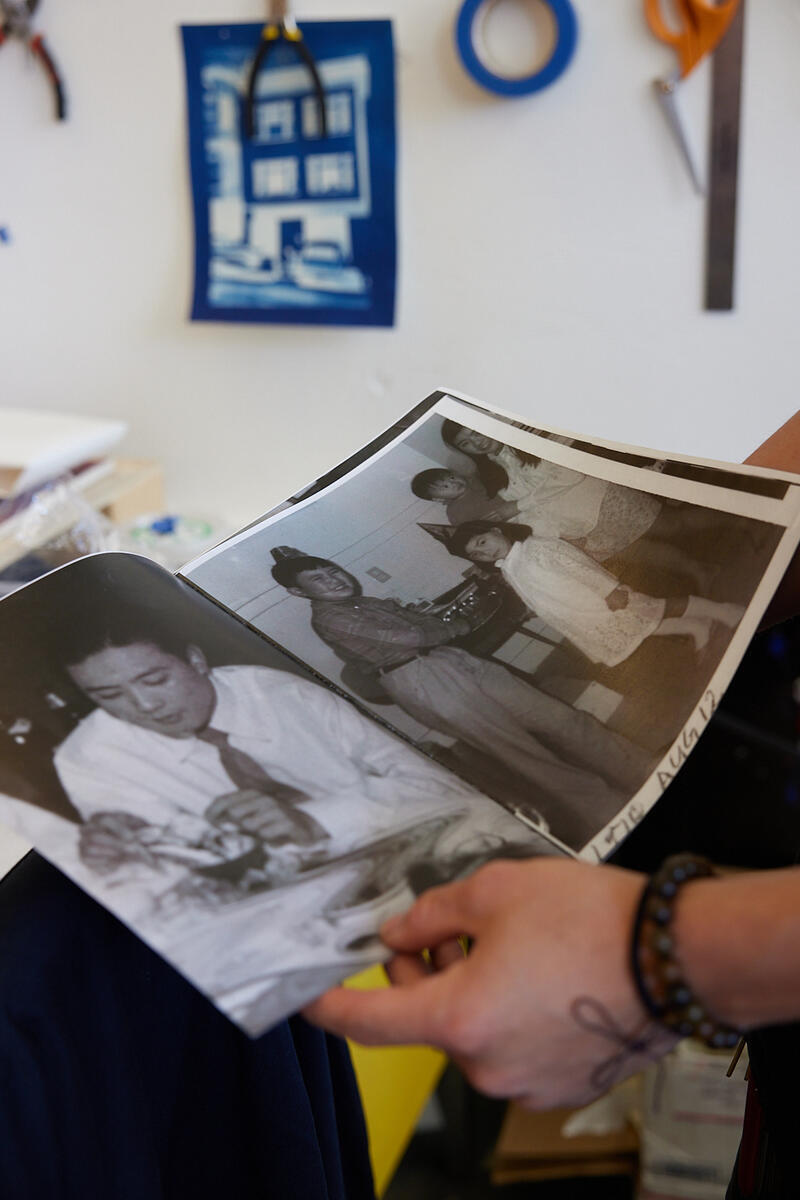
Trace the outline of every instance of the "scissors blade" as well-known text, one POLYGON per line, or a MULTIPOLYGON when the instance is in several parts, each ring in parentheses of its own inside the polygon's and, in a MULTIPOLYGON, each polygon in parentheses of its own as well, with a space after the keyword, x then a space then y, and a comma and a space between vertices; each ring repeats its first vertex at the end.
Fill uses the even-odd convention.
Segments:
POLYGON ((659 103, 679 148, 688 170, 695 190, 700 195, 705 195, 705 187, 700 176, 693 153, 687 139, 683 123, 679 111, 676 98, 676 91, 678 79, 675 75, 665 79, 658 79, 654 81, 654 86, 659 103))

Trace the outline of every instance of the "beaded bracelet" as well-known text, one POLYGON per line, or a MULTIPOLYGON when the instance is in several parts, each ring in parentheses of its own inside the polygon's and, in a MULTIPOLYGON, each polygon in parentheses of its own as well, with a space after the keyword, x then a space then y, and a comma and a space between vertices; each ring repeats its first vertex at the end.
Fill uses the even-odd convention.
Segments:
POLYGON ((732 1047, 740 1040, 741 1032, 716 1020, 693 994, 676 955, 674 939, 670 931, 677 897, 681 887, 692 880, 715 875, 714 869, 706 859, 690 854, 682 854, 668 858, 645 886, 635 918, 631 946, 631 963, 634 980, 643 1005, 656 1020, 672 1032, 682 1037, 694 1037, 714 1049, 732 1047))

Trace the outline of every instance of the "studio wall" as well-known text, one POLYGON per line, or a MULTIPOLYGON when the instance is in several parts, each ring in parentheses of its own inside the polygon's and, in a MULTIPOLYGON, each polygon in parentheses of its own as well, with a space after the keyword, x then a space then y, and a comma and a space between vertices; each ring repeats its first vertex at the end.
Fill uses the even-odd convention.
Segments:
MULTIPOLYGON (((343 6, 305 0, 299 18, 393 17, 398 77, 400 275, 396 329, 236 326, 188 323, 192 245, 179 23, 262 19, 265 6, 254 0, 231 7, 204 0, 145 0, 130 6, 99 0, 45 1, 39 18, 62 67, 71 103, 68 123, 54 122, 47 83, 14 42, 0 52, 0 224, 9 235, 0 245, 0 330, 3 403, 122 416, 132 425, 126 451, 163 460, 173 507, 247 521, 329 467, 441 383, 551 424, 689 453, 740 459, 795 410, 798 375, 795 314, 800 248, 796 229, 800 176, 796 130, 800 99, 800 11, 795 0, 749 3, 747 15, 736 310, 709 315, 701 310, 704 207, 691 188, 652 95, 651 80, 671 67, 671 55, 651 35, 635 0, 575 0, 581 25, 577 55, 562 78, 540 94, 512 102, 482 93, 461 70, 451 39, 457 2, 350 0, 343 6)), ((707 65, 688 81, 681 101, 698 148, 704 143, 710 89, 707 65)))

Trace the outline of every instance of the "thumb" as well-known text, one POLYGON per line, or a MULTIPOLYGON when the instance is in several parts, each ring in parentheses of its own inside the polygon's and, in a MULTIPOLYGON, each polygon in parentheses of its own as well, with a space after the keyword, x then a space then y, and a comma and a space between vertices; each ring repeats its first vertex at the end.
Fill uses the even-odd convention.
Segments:
POLYGON ((453 978, 454 972, 445 972, 388 988, 365 990, 343 987, 331 989, 301 1011, 306 1018, 329 1031, 367 1045, 426 1044, 447 1049, 451 1023, 445 1018, 459 989, 459 982, 453 978))
POLYGON ((390 918, 381 928, 380 933, 383 940, 389 947, 397 951, 413 953, 436 946, 445 941, 464 935, 475 936, 478 931, 478 917, 473 900, 474 888, 470 879, 430 889, 404 914, 390 918))

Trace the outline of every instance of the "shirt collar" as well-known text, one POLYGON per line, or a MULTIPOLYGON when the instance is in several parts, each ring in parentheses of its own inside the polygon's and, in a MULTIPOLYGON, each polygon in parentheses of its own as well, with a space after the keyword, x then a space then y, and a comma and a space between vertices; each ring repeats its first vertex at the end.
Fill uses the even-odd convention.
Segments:
MULTIPOLYGON (((231 666, 211 670, 209 677, 215 692, 216 700, 208 725, 232 736, 250 737, 257 736, 260 741, 270 741, 279 735, 273 712, 274 703, 265 703, 261 689, 253 690, 251 672, 259 669, 239 666, 231 666)), ((192 745, 196 739, 188 739, 192 745)))
MULTIPOLYGON (((216 671, 212 670, 208 676, 215 693, 215 702, 207 726, 228 734, 236 733, 236 711, 235 696, 232 690, 223 677, 219 676, 216 671)), ((196 739, 191 738, 186 741, 191 745, 196 739)))

